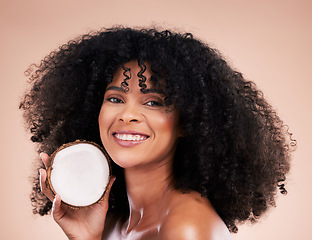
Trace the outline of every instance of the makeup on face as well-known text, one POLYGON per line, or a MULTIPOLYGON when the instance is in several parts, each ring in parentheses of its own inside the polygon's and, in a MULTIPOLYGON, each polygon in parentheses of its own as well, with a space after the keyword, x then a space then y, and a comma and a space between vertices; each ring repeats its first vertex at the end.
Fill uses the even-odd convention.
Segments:
POLYGON ((170 107, 166 106, 164 92, 159 88, 153 88, 153 84, 150 78, 152 74, 148 64, 144 67, 140 66, 137 61, 132 61, 120 67, 115 73, 112 81, 107 87, 99 117, 99 122, 101 138, 104 146, 114 161, 119 165, 123 167, 128 167, 156 162, 167 161, 173 158, 177 139, 180 133, 177 111, 170 107))

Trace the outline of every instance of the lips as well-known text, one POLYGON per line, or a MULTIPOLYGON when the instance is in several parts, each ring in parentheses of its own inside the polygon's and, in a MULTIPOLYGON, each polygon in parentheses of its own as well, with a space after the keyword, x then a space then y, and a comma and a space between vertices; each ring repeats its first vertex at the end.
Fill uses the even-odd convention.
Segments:
POLYGON ((117 131, 113 133, 113 135, 115 142, 121 146, 126 147, 130 147, 141 144, 142 143, 146 141, 149 137, 149 136, 143 133, 128 131, 117 131))

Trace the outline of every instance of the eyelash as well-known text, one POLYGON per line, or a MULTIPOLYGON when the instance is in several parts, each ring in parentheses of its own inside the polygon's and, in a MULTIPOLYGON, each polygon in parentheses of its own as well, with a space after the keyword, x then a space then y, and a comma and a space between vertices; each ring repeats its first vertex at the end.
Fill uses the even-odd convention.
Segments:
POLYGON ((115 97, 109 97, 111 98, 107 98, 106 101, 113 103, 119 103, 124 102, 120 99, 115 97))
MULTIPOLYGON (((164 104, 160 102, 155 100, 151 100, 151 101, 146 102, 144 105, 152 107, 160 107, 164 106, 164 104)), ((115 97, 109 97, 111 98, 107 98, 106 101, 117 104, 119 103, 123 103, 123 100, 120 99, 115 97)))
POLYGON ((164 106, 161 102, 155 101, 147 101, 149 102, 145 103, 145 105, 150 106, 156 106, 160 107, 164 106), (154 103, 152 104, 147 104, 149 103, 154 103))

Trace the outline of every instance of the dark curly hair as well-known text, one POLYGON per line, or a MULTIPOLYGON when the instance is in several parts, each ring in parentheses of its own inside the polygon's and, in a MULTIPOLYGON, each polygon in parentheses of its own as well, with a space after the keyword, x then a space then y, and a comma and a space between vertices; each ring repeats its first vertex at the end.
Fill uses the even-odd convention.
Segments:
MULTIPOLYGON (((153 75, 151 79, 156 85, 160 79, 166 79, 166 104, 174 104, 180 115, 180 122, 183 127, 184 136, 179 140, 174 161, 174 186, 182 191, 194 190, 210 200, 214 208, 232 232, 237 232, 236 224, 247 220, 256 221, 270 206, 274 206, 277 187, 283 195, 287 193, 284 187, 285 176, 290 166, 290 154, 296 144, 288 130, 253 82, 245 80, 241 74, 228 65, 218 51, 195 39, 190 33, 184 34, 148 29, 139 30, 119 27, 94 32, 83 36, 62 46, 45 57, 39 65, 32 64, 26 72, 30 79, 31 88, 25 95, 20 105, 28 127, 32 133, 31 140, 38 143, 38 152, 44 151, 50 154, 62 144, 80 139, 90 140, 102 145, 99 134, 98 117, 107 84, 112 81, 113 75, 118 67, 131 60, 138 60, 140 67, 145 61, 150 64, 153 75)), ((113 174, 118 177, 111 191, 109 214, 121 218, 128 217, 128 206, 123 171, 119 166, 113 164, 113 174)), ((41 193, 37 176, 35 176, 31 198, 34 213, 47 214, 51 207, 51 202, 41 193)), ((127 87, 126 78, 122 86, 127 87)))

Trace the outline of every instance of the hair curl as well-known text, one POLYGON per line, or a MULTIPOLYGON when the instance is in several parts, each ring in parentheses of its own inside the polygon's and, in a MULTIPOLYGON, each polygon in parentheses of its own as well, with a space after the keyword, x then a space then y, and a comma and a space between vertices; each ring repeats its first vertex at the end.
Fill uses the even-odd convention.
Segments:
MULTIPOLYGON (((102 145, 99 134, 98 116, 107 84, 112 81, 114 71, 128 61, 136 59, 141 63, 149 62, 153 73, 152 80, 156 84, 161 78, 166 78, 166 103, 173 104, 180 114, 180 120, 185 135, 179 141, 174 162, 174 171, 175 187, 184 191, 194 190, 210 200, 213 206, 231 231, 237 232, 236 224, 248 220, 255 221, 271 206, 275 205, 275 197, 278 187, 282 194, 287 193, 284 187, 285 175, 289 171, 290 153, 296 144, 288 130, 253 82, 245 80, 241 74, 231 68, 216 50, 197 40, 190 34, 173 33, 169 31, 140 30, 118 27, 88 34, 62 46, 45 57, 39 65, 33 65, 25 72, 30 76, 31 89, 24 97, 20 106, 24 111, 25 120, 32 134, 31 140, 38 143, 38 152, 44 151, 50 154, 62 144, 79 139, 90 140, 102 145)), ((124 178, 122 169, 114 164, 112 173, 118 177, 111 192, 109 213, 115 216, 127 217, 128 207, 124 178)), ((51 207, 51 203, 40 191, 38 179, 36 175, 31 199, 34 213, 47 214, 51 207)), ((127 87, 126 78, 123 87, 127 87)))

